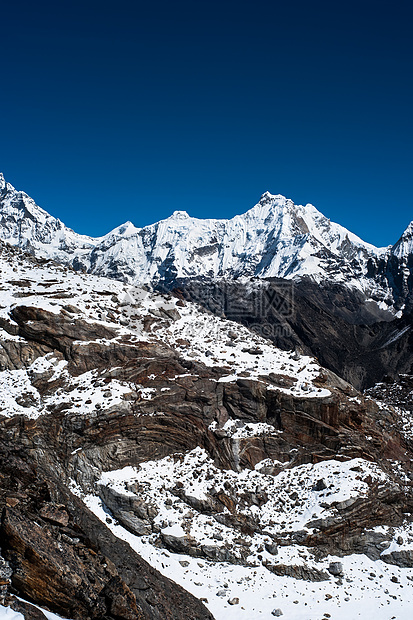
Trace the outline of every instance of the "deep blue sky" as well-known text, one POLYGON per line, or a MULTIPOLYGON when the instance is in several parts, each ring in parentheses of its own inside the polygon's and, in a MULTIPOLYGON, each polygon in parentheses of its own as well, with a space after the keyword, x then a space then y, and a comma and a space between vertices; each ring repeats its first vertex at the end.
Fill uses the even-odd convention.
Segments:
POLYGON ((323 213, 378 246, 395 242, 413 216, 413 64, 412 37, 413 5, 410 0, 339 2, 255 0, 250 2, 208 1, 71 1, 53 2, 14 1, 2 4, 0 46, 0 169, 11 183, 30 194, 44 208, 79 232, 100 236, 127 219, 139 227, 170 215, 177 208, 199 217, 231 217, 252 207, 265 190, 283 194, 299 203, 313 202, 323 213))

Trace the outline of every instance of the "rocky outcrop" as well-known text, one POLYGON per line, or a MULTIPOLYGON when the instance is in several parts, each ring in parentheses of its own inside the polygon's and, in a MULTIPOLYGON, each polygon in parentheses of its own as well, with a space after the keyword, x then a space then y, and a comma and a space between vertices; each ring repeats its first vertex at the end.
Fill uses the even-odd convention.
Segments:
POLYGON ((3 551, 9 559, 14 569, 12 580, 13 587, 27 598, 38 601, 43 607, 50 608, 69 616, 100 618, 106 616, 119 616, 119 613, 113 613, 115 607, 122 612, 122 616, 131 620, 144 618, 131 591, 122 581, 116 569, 105 563, 96 562, 96 553, 93 549, 74 541, 66 534, 62 541, 62 531, 58 540, 53 538, 48 527, 38 525, 15 508, 6 508, 2 516, 1 535, 3 551), (73 590, 79 590, 81 594, 80 600, 73 597, 73 590))
MULTIPOLYGON (((2 507, 0 542, 3 556, 10 567, 5 575, 10 581, 9 594, 15 593, 45 608, 74 619, 95 618, 138 620, 170 618, 174 620, 213 618, 202 604, 175 584, 159 574, 143 560, 125 543, 114 537, 96 517, 90 513, 82 502, 72 494, 61 481, 62 475, 59 464, 49 460, 45 450, 41 450, 34 461, 30 450, 23 447, 28 440, 27 435, 24 442, 15 441, 13 447, 0 442, 0 455, 2 476, 0 486, 0 502, 2 507)), ((7 433, 16 433, 15 423, 8 426, 7 433)))
MULTIPOLYGON (((18 325, 19 333, 27 338, 28 346, 32 346, 31 336, 44 351, 53 347, 69 360, 69 370, 76 375, 83 369, 99 368, 101 379, 109 384, 116 377, 136 386, 124 404, 106 414, 100 404, 93 416, 85 417, 82 413, 59 416, 60 406, 55 410, 49 408, 50 416, 37 422, 47 432, 51 424, 55 427, 56 449, 62 457, 75 450, 73 470, 84 468, 82 462, 98 469, 111 469, 180 451, 190 450, 199 445, 206 448, 222 467, 250 467, 267 457, 288 463, 291 459, 291 449, 295 449, 294 464, 325 459, 337 454, 344 458, 361 456, 370 460, 389 457, 406 462, 406 439, 394 429, 396 412, 381 412, 373 401, 364 399, 349 385, 327 371, 318 378, 320 387, 330 386, 330 396, 320 398, 292 396, 272 387, 275 379, 262 377, 260 381, 244 378, 222 383, 217 381, 226 371, 180 358, 171 348, 159 343, 130 341, 113 337, 102 343, 104 336, 113 336, 98 324, 88 323, 65 316, 22 306, 14 311, 13 317, 18 325), (257 437, 240 438, 237 444, 237 463, 234 462, 234 442, 228 434, 220 430, 229 419, 270 424, 278 432, 257 437), (150 400, 141 396, 148 385, 152 391, 150 400), (214 431, 208 429, 212 422, 218 423, 214 431), (110 369, 116 364, 116 373, 110 369)), ((44 395, 52 393, 62 384, 39 376, 33 378, 34 385, 44 395)))
POLYGON ((308 536, 305 543, 317 549, 318 553, 334 553, 338 555, 346 555, 352 553, 362 553, 374 560, 380 559, 382 552, 390 545, 390 537, 373 531, 367 531, 378 525, 385 524, 401 525, 411 500, 406 494, 406 490, 395 484, 382 486, 372 485, 367 496, 363 498, 356 498, 341 505, 336 505, 337 514, 327 519, 321 519, 307 523, 307 527, 314 528, 314 533, 308 536))
POLYGON ((406 567, 413 568, 413 552, 412 548, 407 550, 403 550, 393 551, 389 553, 381 553, 380 559, 389 564, 395 565, 401 567, 406 567))
POLYGON ((14 370, 26 367, 39 357, 45 355, 50 352, 50 348, 46 346, 34 342, 29 344, 23 341, 10 340, 6 338, 1 340, 0 341, 0 371, 5 370, 14 370))
POLYGON ((275 564, 277 565, 267 564, 266 567, 269 571, 279 576, 286 576, 307 581, 318 582, 328 581, 330 579, 330 575, 325 571, 320 570, 303 565, 295 565, 275 564))

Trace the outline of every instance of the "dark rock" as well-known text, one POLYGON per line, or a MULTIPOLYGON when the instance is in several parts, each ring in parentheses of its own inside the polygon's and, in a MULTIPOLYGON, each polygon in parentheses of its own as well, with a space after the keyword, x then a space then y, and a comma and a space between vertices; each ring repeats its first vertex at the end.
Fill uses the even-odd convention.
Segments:
POLYGON ((318 491, 318 492, 326 489, 328 487, 323 479, 319 479, 315 485, 313 486, 313 490, 318 491))
POLYGON ((200 550, 198 550, 196 541, 188 536, 182 536, 180 537, 168 534, 161 533, 161 537, 163 542, 168 549, 176 553, 181 553, 191 555, 201 555, 200 550))
POLYGON ((202 545, 201 548, 203 555, 208 559, 220 562, 229 562, 236 563, 236 558, 232 552, 224 547, 220 547, 211 545, 202 545))
MULTIPOLYGON (((178 282, 187 299, 193 300, 213 311, 212 299, 219 297, 222 308, 227 308, 226 317, 235 321, 240 321, 262 335, 272 340, 276 345, 285 350, 298 349, 317 358, 324 367, 348 381, 358 389, 369 387, 382 380, 385 375, 395 377, 401 373, 409 373, 413 365, 413 330, 409 329, 411 325, 412 290, 403 292, 396 286, 396 295, 408 300, 403 318, 398 319, 367 300, 363 293, 342 285, 326 281, 321 284, 313 282, 308 277, 296 282, 274 279, 261 281, 256 285, 262 299, 277 297, 278 305, 269 304, 264 313, 256 313, 256 305, 251 304, 251 282, 243 284, 238 281, 225 283, 200 281, 193 279, 183 279, 178 282), (392 335, 402 332, 407 330, 401 341, 392 339, 392 335), (236 312, 231 314, 233 298, 237 299, 236 312), (278 312, 280 307, 286 308, 287 312, 278 312)), ((390 279, 392 287, 401 278, 400 266, 393 260, 390 279)))
POLYGON ((272 555, 277 555, 278 553, 278 546, 274 543, 265 543, 265 548, 269 554, 270 553, 272 555))
POLYGON ((404 550, 394 551, 390 553, 384 553, 380 555, 380 559, 388 564, 396 565, 402 568, 413 568, 413 550, 411 549, 409 550, 404 550))
POLYGON ((155 517, 158 512, 156 508, 140 499, 137 495, 123 494, 108 485, 99 484, 98 487, 99 495, 101 498, 110 509, 117 519, 116 515, 120 510, 124 513, 128 512, 135 515, 140 519, 144 521, 149 521, 155 517))
POLYGON ((72 305, 68 304, 63 306, 62 309, 69 313, 74 314, 78 314, 82 312, 76 307, 72 305))
POLYGON ((334 576, 342 576, 343 574, 343 566, 341 562, 332 562, 329 564, 328 571, 329 573, 334 576))
MULTIPOLYGON (((0 544, 6 561, 13 566, 13 574, 8 568, 12 591, 44 608, 69 618, 119 620, 123 618, 132 620, 184 620, 213 619, 203 605, 177 585, 162 576, 135 553, 128 544, 118 539, 93 515, 88 511, 83 502, 69 492, 63 482, 65 475, 64 469, 56 472, 57 461, 51 457, 50 444, 38 453, 30 451, 20 452, 15 440, 10 450, 4 445, 5 432, 0 440, 0 506, 3 510, 0 531, 0 544), (7 507, 2 499, 17 482, 19 486, 19 503, 14 507, 7 507), (42 527, 35 522, 41 520, 40 513, 42 509, 54 519, 45 519, 42 527), (69 514, 69 525, 62 525, 68 520, 60 517, 69 514), (36 463, 30 462, 33 456, 40 458, 36 463), (47 475, 47 482, 41 475, 47 475)), ((8 428, 19 422, 14 419, 7 421, 8 428)))
POLYGON ((69 516, 64 507, 50 505, 46 505, 41 508, 39 513, 42 518, 54 523, 64 526, 67 526, 69 522, 69 516))
POLYGON ((316 582, 326 581, 330 579, 330 577, 328 573, 324 571, 304 565, 289 565, 279 564, 273 565, 269 564, 265 564, 266 568, 271 572, 279 576, 284 576, 293 577, 293 578, 307 581, 316 582))

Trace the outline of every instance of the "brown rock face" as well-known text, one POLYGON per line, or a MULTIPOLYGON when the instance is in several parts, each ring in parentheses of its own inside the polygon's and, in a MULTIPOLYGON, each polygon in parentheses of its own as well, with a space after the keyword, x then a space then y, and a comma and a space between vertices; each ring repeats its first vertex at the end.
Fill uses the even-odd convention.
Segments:
MULTIPOLYGON (((128 383, 128 392, 114 404, 106 407, 104 391, 93 409, 72 408, 74 388, 67 377, 52 378, 50 373, 32 375, 32 382, 47 406, 36 420, 23 417, 0 418, 0 545, 3 556, 12 569, 10 591, 64 616, 76 619, 137 620, 206 620, 212 617, 203 604, 152 568, 125 543, 115 537, 68 489, 72 477, 86 491, 96 490, 94 485, 102 472, 202 447, 209 453, 219 467, 240 470, 270 457, 286 467, 330 459, 346 460, 357 457, 382 463, 388 458, 398 460, 408 472, 412 447, 395 426, 396 413, 391 410, 384 412, 330 372, 320 378, 320 386, 329 388, 331 395, 323 398, 294 397, 276 388, 287 381, 279 374, 254 380, 242 377, 232 382, 218 382, 226 371, 183 359, 171 348, 159 342, 145 342, 121 337, 104 326, 33 308, 19 307, 13 311, 13 318, 34 357, 49 351, 68 362, 67 371, 72 378, 88 370, 96 371, 95 380, 108 389, 114 381, 128 383), (274 432, 234 439, 223 427, 229 419, 245 425, 261 422, 270 426, 274 432), (65 400, 49 399, 58 390, 65 392, 65 400)), ((314 534, 301 536, 299 543, 327 552, 343 553, 361 549, 374 555, 369 546, 360 546, 361 530, 384 523, 397 525, 413 503, 411 491, 393 485, 385 495, 373 488, 363 503, 339 507, 335 521, 314 524, 314 534)), ((217 493, 206 505, 195 505, 195 498, 186 498, 188 504, 247 535, 257 526, 236 513, 236 502, 230 491, 217 493)), ((151 507, 136 500, 132 507, 103 489, 101 496, 121 523, 139 534, 151 529, 151 507)), ((233 561, 230 550, 206 544, 194 550, 190 538, 163 539, 165 546, 219 561, 233 561)), ((273 569, 279 573, 299 578, 324 579, 325 575, 302 571, 296 566, 273 569)), ((258 492, 244 500, 259 506, 268 500, 258 492)), ((184 497, 184 491, 176 489, 176 497, 184 497)))
MULTIPOLYGON (((138 620, 170 618, 174 620, 212 618, 203 605, 177 585, 160 575, 143 560, 125 543, 114 537, 97 518, 89 512, 81 501, 72 495, 56 476, 53 464, 45 460, 42 465, 31 463, 26 450, 20 455, 21 445, 9 452, 2 443, 0 500, 3 506, 0 531, 0 543, 3 556, 10 564, 12 571, 10 591, 64 616, 76 619, 91 618, 138 620), (5 490, 19 502, 13 507, 6 506, 5 490)), ((14 433, 16 429, 10 424, 7 430, 14 433)))
POLYGON ((57 542, 47 527, 40 527, 18 510, 6 509, 2 518, 1 534, 4 541, 3 550, 14 568, 13 586, 27 598, 39 601, 42 606, 55 609, 66 615, 80 617, 87 615, 96 618, 107 616, 115 602, 105 592, 110 592, 114 582, 118 582, 117 604, 129 609, 127 618, 131 619, 144 617, 137 608, 135 597, 121 580, 114 567, 105 566, 95 561, 96 553, 85 545, 75 545, 61 539, 57 542), (80 601, 74 599, 73 592, 78 590, 82 593, 80 601), (93 574, 92 584, 90 573, 91 569, 93 574), (106 598, 110 600, 109 609, 106 598), (60 576, 56 583, 56 575, 60 576))

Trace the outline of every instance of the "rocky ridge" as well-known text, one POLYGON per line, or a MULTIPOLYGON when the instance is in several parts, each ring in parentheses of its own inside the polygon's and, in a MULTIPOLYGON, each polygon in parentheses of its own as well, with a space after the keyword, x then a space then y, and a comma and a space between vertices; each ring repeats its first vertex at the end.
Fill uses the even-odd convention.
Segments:
POLYGON ((408 304, 399 318, 373 304, 360 293, 342 286, 329 283, 318 283, 307 280, 291 281, 273 279, 264 281, 230 282, 207 282, 196 280, 189 282, 177 283, 178 289, 186 299, 197 302, 211 312, 241 323, 272 342, 283 350, 294 349, 317 358, 322 365, 340 376, 360 390, 368 388, 387 377, 396 380, 400 374, 413 374, 412 310, 408 304))

